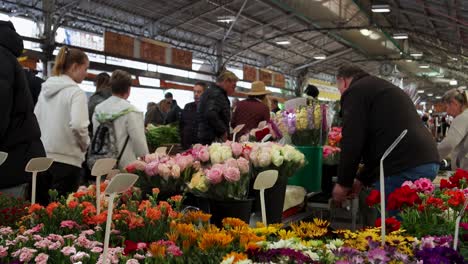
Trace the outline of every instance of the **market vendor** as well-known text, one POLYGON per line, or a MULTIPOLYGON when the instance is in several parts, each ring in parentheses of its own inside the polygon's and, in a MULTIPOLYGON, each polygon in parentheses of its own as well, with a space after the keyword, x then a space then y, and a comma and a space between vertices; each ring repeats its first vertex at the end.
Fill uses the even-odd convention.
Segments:
POLYGON ((373 186, 379 190, 379 168, 380 160, 386 150, 404 130, 408 130, 407 134, 391 153, 384 161, 385 178, 385 191, 387 195, 407 181, 412 181, 423 177, 434 179, 439 169, 439 157, 436 144, 428 130, 424 126, 411 100, 403 90, 387 81, 370 75, 355 65, 347 65, 339 68, 337 75, 337 85, 342 95, 341 104, 343 125, 341 147, 341 156, 338 174, 338 181, 333 190, 333 200, 341 202, 358 194, 363 186, 373 186), (364 168, 360 174, 356 176, 356 172, 361 161, 365 164, 364 168))
POLYGON ((454 117, 454 119, 446 137, 438 146, 439 153, 442 159, 450 155, 452 169, 459 168, 466 170, 468 170, 468 95, 466 91, 460 88, 456 89, 452 89, 446 92, 443 98, 443 100, 446 105, 446 113, 454 117))

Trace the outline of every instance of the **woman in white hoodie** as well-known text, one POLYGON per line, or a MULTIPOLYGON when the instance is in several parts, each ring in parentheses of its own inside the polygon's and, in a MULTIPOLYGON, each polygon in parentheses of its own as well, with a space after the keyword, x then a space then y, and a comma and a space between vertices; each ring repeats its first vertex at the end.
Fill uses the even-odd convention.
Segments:
POLYGON ((88 114, 87 97, 78 85, 86 78, 89 61, 87 56, 83 51, 66 47, 62 47, 57 55, 51 76, 42 85, 42 89, 35 110, 42 134, 41 139, 43 143, 48 157, 53 158, 54 162, 48 172, 38 177, 38 201, 42 203, 48 202, 48 189, 56 189, 61 196, 77 190, 79 182, 81 167, 90 140, 88 134, 89 119, 88 114))

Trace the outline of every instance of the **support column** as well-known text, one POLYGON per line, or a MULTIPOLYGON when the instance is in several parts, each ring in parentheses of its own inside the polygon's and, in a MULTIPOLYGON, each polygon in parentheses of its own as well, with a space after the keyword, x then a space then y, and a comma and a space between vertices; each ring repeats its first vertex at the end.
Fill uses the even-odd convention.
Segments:
POLYGON ((219 40, 216 44, 216 73, 219 73, 223 65, 223 43, 220 41, 219 40))
POLYGON ((54 25, 54 21, 53 17, 55 9, 55 0, 43 0, 42 3, 43 6, 44 22, 43 36, 41 37, 44 41, 41 48, 42 48, 44 52, 43 71, 44 78, 50 75, 48 71, 48 62, 53 60, 53 52, 55 48, 55 30, 53 30, 54 25))

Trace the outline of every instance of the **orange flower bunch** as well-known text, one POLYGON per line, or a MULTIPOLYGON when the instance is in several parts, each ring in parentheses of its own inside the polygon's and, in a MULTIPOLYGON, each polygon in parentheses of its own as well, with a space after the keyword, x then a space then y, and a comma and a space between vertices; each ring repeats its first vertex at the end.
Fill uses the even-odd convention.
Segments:
POLYGON ((248 228, 248 224, 241 220, 237 218, 227 217, 222 220, 223 227, 227 229, 236 228, 248 228))
POLYGON ((28 213, 31 214, 37 211, 39 211, 45 208, 39 204, 35 203, 37 204, 32 204, 29 208, 28 213))
POLYGON ((171 232, 166 234, 169 240, 174 242, 175 244, 179 239, 182 243, 182 249, 185 251, 189 250, 191 247, 195 245, 198 239, 199 235, 195 228, 192 224, 180 223, 176 223, 172 224, 171 222, 171 232))
POLYGON ((51 217, 54 210, 58 207, 59 207, 60 204, 56 202, 54 202, 50 203, 46 208, 46 211, 49 216, 50 217, 51 217))
POLYGON ((228 247, 233 240, 233 237, 225 232, 221 231, 222 232, 208 233, 203 233, 201 239, 198 244, 199 248, 204 251, 207 251, 211 249, 224 248, 228 247))
POLYGON ((211 214, 207 214, 200 210, 198 211, 190 211, 184 214, 183 219, 186 222, 192 223, 196 223, 200 222, 207 223, 211 217, 211 214))

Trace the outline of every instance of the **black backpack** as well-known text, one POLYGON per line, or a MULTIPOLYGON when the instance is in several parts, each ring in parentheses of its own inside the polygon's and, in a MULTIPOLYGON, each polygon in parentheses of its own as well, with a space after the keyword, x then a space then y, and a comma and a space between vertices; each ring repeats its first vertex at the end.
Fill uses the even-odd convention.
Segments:
POLYGON ((104 122, 100 123, 93 136, 91 144, 88 150, 87 162, 88 168, 92 169, 96 161, 100 159, 107 158, 112 158, 117 159, 117 167, 129 140, 129 135, 126 139, 123 147, 120 153, 118 150, 114 125, 113 121, 106 121, 104 122))

